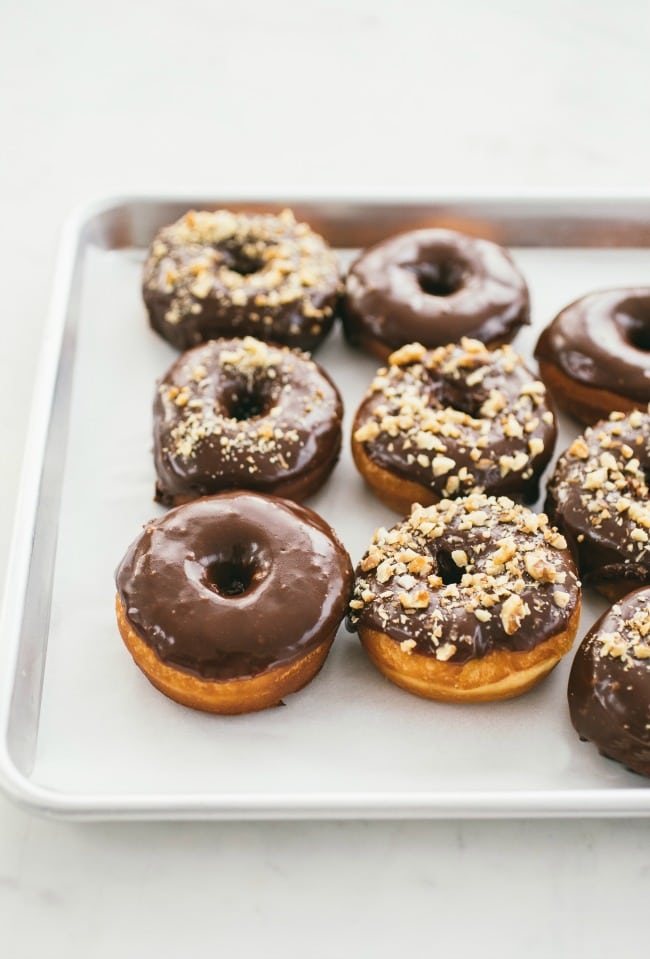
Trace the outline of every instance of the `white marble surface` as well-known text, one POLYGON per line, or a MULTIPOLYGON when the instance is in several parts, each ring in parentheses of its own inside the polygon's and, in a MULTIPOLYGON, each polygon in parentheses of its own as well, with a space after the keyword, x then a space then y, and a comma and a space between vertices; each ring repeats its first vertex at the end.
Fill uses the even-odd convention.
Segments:
MULTIPOLYGON (((143 190, 249 191, 309 189, 450 191, 572 189, 601 193, 616 187, 650 191, 650 81, 647 54, 650 8, 646 0, 569 0, 527 5, 519 0, 449 3, 365 0, 318 2, 110 2, 0 0, 0 191, 4 220, 0 236, 3 337, 0 418, 3 452, 0 480, 0 573, 3 577, 37 345, 47 303, 58 232, 67 209, 90 196, 143 190)), ((648 954, 644 903, 650 890, 649 821, 74 825, 38 820, 0 801, 0 954, 13 957, 179 956, 205 948, 231 956, 314 957, 442 953, 447 956, 595 956, 648 954)))

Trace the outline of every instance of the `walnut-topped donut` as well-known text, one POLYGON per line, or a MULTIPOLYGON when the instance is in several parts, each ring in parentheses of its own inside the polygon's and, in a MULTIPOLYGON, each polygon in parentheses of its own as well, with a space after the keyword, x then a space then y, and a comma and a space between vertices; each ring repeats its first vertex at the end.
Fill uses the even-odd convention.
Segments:
POLYGON ((531 501, 537 497, 538 478, 551 457, 556 437, 555 418, 544 386, 526 367, 522 358, 508 345, 491 351, 479 341, 463 338, 460 342, 428 351, 420 344, 410 344, 390 355, 387 367, 379 370, 355 416, 352 439, 352 450, 357 467, 378 497, 403 514, 413 502, 431 504, 443 497, 452 497, 476 490, 499 495, 504 494, 531 501))
POLYGON ((414 506, 410 516, 390 530, 379 528, 358 567, 349 620, 375 664, 389 679, 411 692, 427 698, 455 701, 480 701, 508 698, 527 690, 549 672, 571 646, 577 628, 580 606, 580 588, 574 563, 564 537, 548 523, 547 515, 534 513, 506 497, 492 497, 476 493, 464 498, 445 500, 431 507, 414 506))
POLYGON ((305 353, 247 338, 210 341, 182 354, 158 384, 154 404, 154 457, 157 476, 156 498, 167 505, 177 505, 202 495, 238 488, 273 493, 293 499, 303 499, 317 491, 328 476, 338 459, 341 443, 342 402, 337 389, 322 368, 305 353))
POLYGON ((583 580, 613 600, 650 581, 650 509, 648 479, 650 467, 650 413, 636 410, 626 416, 619 412, 612 413, 609 419, 589 428, 577 438, 559 459, 549 484, 546 507, 553 520, 562 529, 575 551, 583 580))
POLYGON ((307 224, 297 223, 291 211, 286 210, 279 214, 238 214, 225 210, 212 211, 190 211, 175 223, 160 230, 153 242, 144 267, 143 294, 152 327, 177 348, 186 349, 206 340, 224 336, 251 336, 307 350, 315 349, 331 329, 340 291, 340 278, 336 255, 320 236, 313 232, 307 224))
POLYGON ((593 743, 603 755, 623 764, 631 770, 650 777, 650 588, 646 587, 629 594, 608 609, 587 634, 578 649, 570 673, 568 695, 571 720, 580 737, 593 743))

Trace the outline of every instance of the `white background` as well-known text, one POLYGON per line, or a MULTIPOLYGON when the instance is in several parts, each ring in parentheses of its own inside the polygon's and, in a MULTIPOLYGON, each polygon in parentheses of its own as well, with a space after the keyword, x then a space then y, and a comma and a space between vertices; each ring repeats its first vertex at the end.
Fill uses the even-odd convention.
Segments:
MULTIPOLYGON (((47 306, 58 232, 69 207, 98 194, 161 190, 206 193, 277 190, 409 191, 475 193, 485 189, 519 193, 540 188, 600 193, 627 187, 650 192, 650 4, 645 0, 434 2, 351 0, 346 3, 179 0, 90 2, 0 0, 0 188, 3 216, 0 243, 2 349, 0 356, 2 467, 0 474, 0 577, 4 570, 39 335, 47 306)), ((649 821, 72 825, 37 820, 0 799, 0 954, 10 957, 155 956, 160 959, 203 952, 232 956, 306 957, 422 955, 512 957, 647 955, 647 904, 650 887, 649 821)))

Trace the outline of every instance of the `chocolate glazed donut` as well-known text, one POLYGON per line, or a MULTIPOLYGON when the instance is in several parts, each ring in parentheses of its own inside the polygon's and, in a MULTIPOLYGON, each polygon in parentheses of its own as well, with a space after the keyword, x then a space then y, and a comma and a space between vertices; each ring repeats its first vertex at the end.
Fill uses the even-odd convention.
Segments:
POLYGON ((246 492, 237 492, 195 500, 148 524, 128 550, 116 573, 118 622, 125 644, 152 683, 173 699, 190 706, 214 712, 233 713, 263 709, 306 684, 321 667, 344 614, 353 581, 349 556, 330 527, 314 512, 289 501, 246 492))
POLYGON ((581 740, 593 742, 602 755, 621 763, 634 772, 650 777, 650 588, 643 588, 632 593, 606 611, 584 638, 576 654, 569 678, 568 697, 571 720, 581 740))
POLYGON ((336 255, 321 237, 303 223, 297 223, 291 211, 286 210, 279 214, 236 214, 226 210, 213 211, 191 211, 175 223, 162 229, 152 243, 143 271, 143 296, 152 328, 178 349, 187 349, 207 340, 225 336, 252 336, 306 350, 315 350, 332 327, 340 293, 340 279, 336 255))
POLYGON ((462 336, 472 337, 490 345, 498 345, 510 341, 521 325, 529 323, 530 304, 527 286, 508 252, 493 242, 444 229, 424 229, 401 234, 386 240, 363 252, 352 265, 347 279, 344 303, 344 328, 349 341, 383 360, 391 351, 411 342, 418 342, 429 348, 459 341, 462 336))
POLYGON ((249 489, 301 500, 315 493, 328 477, 338 459, 341 443, 342 400, 331 379, 308 355, 249 338, 212 340, 181 355, 159 383, 154 402, 154 459, 157 475, 156 500, 173 507, 197 497, 232 489, 249 489))
POLYGON ((567 538, 576 556, 583 580, 613 601, 629 592, 650 582, 650 516, 648 479, 650 475, 650 414, 635 409, 627 416, 619 412, 612 413, 609 419, 586 429, 559 458, 547 488, 546 512, 567 538))
POLYGON ((595 292, 578 299, 560 312, 540 336, 535 352, 541 374, 559 404, 582 422, 592 424, 605 417, 613 410, 628 412, 635 408, 645 408, 650 401, 650 286, 595 292))
POLYGON ((411 515, 390 530, 379 528, 357 569, 354 595, 350 603, 349 628, 356 629, 372 661, 389 679, 418 696, 449 701, 481 702, 518 696, 544 677, 570 648, 577 629, 581 596, 575 566, 564 537, 549 525, 546 515, 534 513, 505 497, 496 498, 475 493, 463 499, 446 500, 427 508, 414 506, 411 515))
POLYGON ((556 437, 555 419, 544 384, 533 376, 509 344, 490 350, 479 341, 462 338, 460 343, 427 351, 419 344, 406 345, 389 357, 387 367, 380 368, 355 416, 351 443, 355 464, 375 494, 390 507, 404 514, 414 501, 426 506, 444 497, 454 497, 478 490, 531 502, 538 497, 539 478, 551 457, 556 437))

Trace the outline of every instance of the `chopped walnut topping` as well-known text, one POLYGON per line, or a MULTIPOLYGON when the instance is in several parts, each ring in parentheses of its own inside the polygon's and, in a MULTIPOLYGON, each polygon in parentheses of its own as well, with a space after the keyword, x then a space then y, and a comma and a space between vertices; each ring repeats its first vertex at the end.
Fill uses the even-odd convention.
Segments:
POLYGON ((376 577, 379 583, 383 584, 388 582, 393 575, 393 571, 389 560, 386 560, 377 567, 376 577))
POLYGON ((499 575, 501 571, 500 567, 508 563, 515 556, 516 550, 516 546, 513 540, 498 540, 499 549, 494 552, 489 558, 487 568, 488 572, 492 575, 499 575))
POLYGON ((567 542, 564 536, 555 530, 547 530, 545 533, 545 539, 549 545, 556 549, 561 550, 567 549, 567 542))
POLYGON ((420 362, 426 353, 425 347, 418 343, 412 343, 406 345, 395 351, 389 356, 388 363, 394 366, 401 366, 410 364, 420 362))
POLYGON ((354 434, 354 438, 356 442, 363 443, 374 440, 379 435, 380 429, 379 425, 375 421, 369 420, 356 430, 354 434))
POLYGON ((627 597, 611 607, 600 630, 593 629, 588 641, 595 644, 601 658, 608 657, 620 660, 625 669, 650 659, 650 608, 647 597, 647 590, 633 596, 627 597))
POLYGON ((473 612, 475 617, 482 622, 488 622, 492 618, 492 614, 488 610, 481 607, 477 607, 473 612))
POLYGON ((428 351, 420 344, 408 344, 391 355, 387 365, 378 371, 358 413, 354 441, 366 443, 366 453, 372 460, 375 450, 384 469, 390 469, 385 460, 387 454, 396 463, 395 472, 401 463, 414 481, 445 496, 463 495, 472 490, 483 490, 485 482, 495 484, 493 448, 501 447, 500 476, 515 472, 525 480, 532 478, 531 458, 547 458, 548 419, 543 419, 545 390, 538 381, 531 380, 521 358, 507 345, 491 351, 478 341, 463 338, 460 343, 428 351), (480 411, 469 413, 463 395, 479 392, 480 411), (433 381, 437 389, 428 388, 433 381))
POLYGON ((454 468, 456 464, 454 460, 445 456, 435 456, 432 461, 433 476, 438 477, 448 473, 454 468))
POLYGON ((556 552, 548 540, 560 536, 544 514, 534 514, 504 497, 496 499, 477 492, 458 500, 444 499, 432 507, 413 506, 410 516, 392 529, 379 528, 359 566, 354 598, 362 601, 370 594, 376 595, 361 609, 350 607, 351 622, 363 621, 391 636, 391 623, 398 630, 400 643, 406 634, 417 641, 419 652, 428 649, 430 655, 446 654, 450 644, 455 652, 468 644, 472 651, 476 636, 489 637, 480 655, 485 655, 493 636, 513 636, 525 623, 540 642, 556 631, 565 614, 559 613, 566 595, 566 623, 579 585, 570 555, 556 552))
POLYGON ((413 593, 400 593, 399 598, 400 602, 403 607, 408 610, 413 609, 426 609, 429 604, 429 595, 427 591, 423 589, 413 593))
POLYGON ((437 659, 444 662, 449 660, 457 652, 457 647, 452 643, 445 643, 437 647, 435 655, 437 659))
POLYGON ((627 415, 617 412, 611 415, 608 421, 586 430, 560 459, 549 487, 549 496, 553 500, 556 513, 561 517, 570 511, 574 540, 586 550, 605 542, 621 552, 621 563, 628 562, 650 567, 650 498, 646 472, 650 459, 650 414, 637 410, 627 415))
MULTIPOLYGON (((280 311, 285 303, 294 303, 303 316, 321 321, 332 314, 332 301, 341 287, 336 256, 323 240, 304 224, 298 224, 290 211, 284 211, 278 215, 266 214, 249 215, 220 211, 191 211, 175 223, 161 230, 151 247, 144 269, 144 290, 163 293, 170 298, 170 306, 165 315, 167 322, 176 325, 187 315, 201 313, 203 302, 209 297, 237 308, 255 305, 265 312, 271 325, 275 318, 268 311, 280 311), (232 264, 239 256, 250 269, 242 273, 232 264), (317 299, 319 289, 328 292, 327 302, 322 306, 322 296, 317 299)), ((300 325, 296 324, 288 332, 300 333, 300 325)), ((251 310, 247 316, 253 323, 255 314, 251 310)))
POLYGON ((186 468, 183 462, 194 460, 199 471, 196 481, 210 485, 223 476, 236 476, 238 485, 248 486, 248 476, 259 471, 261 462, 284 472, 291 469, 310 429, 318 424, 327 423, 337 416, 339 401, 334 389, 323 392, 323 380, 317 367, 307 355, 294 350, 272 346, 250 337, 239 340, 209 342, 193 350, 190 361, 180 358, 160 385, 155 427, 161 458, 161 469, 180 475, 186 468), (253 411, 261 397, 269 406, 259 413, 253 411), (238 403, 245 415, 237 416, 238 403), (247 416, 249 401, 253 412, 247 416))
MULTIPOLYGON (((634 410, 629 416, 629 424, 634 429, 638 429, 642 427, 644 414, 639 410, 634 410)), ((612 413, 610 416, 610 420, 622 420, 625 418, 625 414, 621 413, 612 413)))
POLYGON ((530 613, 529 607, 524 603, 519 595, 515 594, 511 594, 502 605, 500 616, 505 632, 509 635, 513 635, 519 628, 524 617, 530 613))
POLYGON ((536 580, 542 582, 555 583, 557 578, 557 572, 554 566, 546 559, 541 551, 537 550, 533 550, 525 554, 524 562, 527 572, 536 580))

